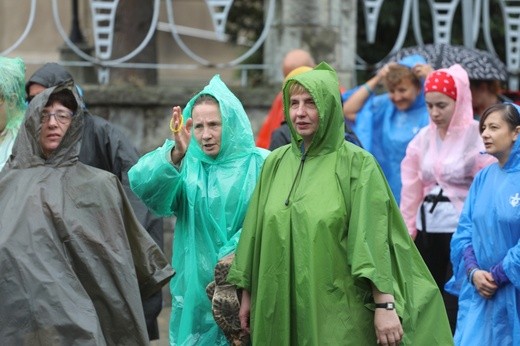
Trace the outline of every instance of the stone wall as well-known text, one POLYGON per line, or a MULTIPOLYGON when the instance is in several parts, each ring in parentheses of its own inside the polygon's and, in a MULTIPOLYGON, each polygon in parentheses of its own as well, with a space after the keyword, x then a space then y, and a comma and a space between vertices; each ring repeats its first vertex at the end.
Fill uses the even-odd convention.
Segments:
MULTIPOLYGON (((100 116, 119 126, 128 136, 142 154, 152 150, 161 145, 170 135, 169 124, 172 106, 177 105, 184 107, 190 98, 200 90, 200 88, 184 87, 171 87, 162 86, 156 87, 110 86, 82 85, 87 106, 92 113, 100 116)), ((229 87, 242 102, 251 122, 255 136, 263 121, 278 90, 272 87, 268 88, 255 88, 229 87)))

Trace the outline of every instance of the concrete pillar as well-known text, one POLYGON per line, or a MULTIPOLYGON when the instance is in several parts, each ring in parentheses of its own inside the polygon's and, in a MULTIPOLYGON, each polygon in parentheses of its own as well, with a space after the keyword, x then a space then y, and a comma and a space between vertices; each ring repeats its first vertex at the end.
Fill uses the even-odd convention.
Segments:
MULTIPOLYGON (((355 72, 355 65, 357 14, 357 4, 355 0, 276 0, 276 15, 264 47, 264 62, 272 67, 266 71, 266 78, 270 84, 276 84, 282 82, 281 62, 286 52, 295 48, 302 48, 308 50, 313 56, 317 63, 324 61, 328 63, 337 70, 341 84, 347 87, 353 86, 353 76, 355 72)), ((267 6, 270 1, 265 1, 267 6)))

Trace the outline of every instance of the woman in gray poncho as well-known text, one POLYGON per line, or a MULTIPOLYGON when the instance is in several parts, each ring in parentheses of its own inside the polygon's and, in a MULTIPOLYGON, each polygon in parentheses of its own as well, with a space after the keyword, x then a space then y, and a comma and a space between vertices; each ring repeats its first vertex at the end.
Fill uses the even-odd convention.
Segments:
POLYGON ((0 176, 0 263, 0 327, 0 338, 3 344, 16 345, 146 345, 148 340, 141 300, 160 289, 174 273, 159 248, 138 222, 119 181, 113 174, 84 165, 78 161, 83 122, 83 113, 74 86, 70 84, 48 89, 34 99, 13 148, 13 153, 0 176))

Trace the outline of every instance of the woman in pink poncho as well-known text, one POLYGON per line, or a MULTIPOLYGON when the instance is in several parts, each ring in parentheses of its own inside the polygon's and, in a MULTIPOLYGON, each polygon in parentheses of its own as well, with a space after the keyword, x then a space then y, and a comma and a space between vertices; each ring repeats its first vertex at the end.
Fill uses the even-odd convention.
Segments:
MULTIPOLYGON (((481 168, 495 161, 494 157, 480 153, 485 150, 479 134, 478 122, 473 119, 472 101, 467 72, 458 64, 446 69, 440 69, 429 74, 425 82, 425 98, 431 121, 429 125, 421 129, 408 145, 406 155, 401 164, 402 187, 400 208, 410 235, 414 240, 429 269, 442 292, 445 284, 451 273, 450 256, 450 240, 457 226, 462 207, 474 177, 481 168)), ((453 331, 456 319, 456 298, 445 295, 445 301, 453 331)))

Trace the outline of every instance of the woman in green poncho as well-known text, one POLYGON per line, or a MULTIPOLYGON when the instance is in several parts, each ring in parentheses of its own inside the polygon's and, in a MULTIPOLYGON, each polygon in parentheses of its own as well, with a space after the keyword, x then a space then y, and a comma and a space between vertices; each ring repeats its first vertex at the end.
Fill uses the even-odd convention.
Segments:
POLYGON ((186 119, 182 118, 180 107, 174 107, 170 126, 173 132, 173 140, 166 140, 163 146, 143 156, 128 174, 132 190, 156 213, 163 216, 176 215, 173 245, 173 265, 177 274, 171 282, 172 310, 170 322, 170 345, 227 345, 226 339, 213 318, 210 301, 204 289, 213 279, 213 272, 217 260, 235 249, 249 201, 265 158, 269 152, 255 147, 251 125, 241 103, 226 86, 217 74, 204 89, 189 101, 183 112, 186 119))
POLYGON ((266 161, 250 204, 233 264, 227 280, 243 289, 240 315, 242 327, 250 331, 254 345, 374 345, 378 342, 384 345, 451 345, 452 337, 440 292, 410 238, 396 203, 380 168, 371 154, 343 139, 343 117, 336 72, 323 62, 314 69, 290 78, 283 87, 285 117, 291 129, 292 143, 274 151, 266 161))
POLYGON ((0 57, 0 171, 8 159, 11 153, 14 142, 24 117, 27 106, 25 100, 25 65, 22 59, 18 58, 14 58, 0 57))

